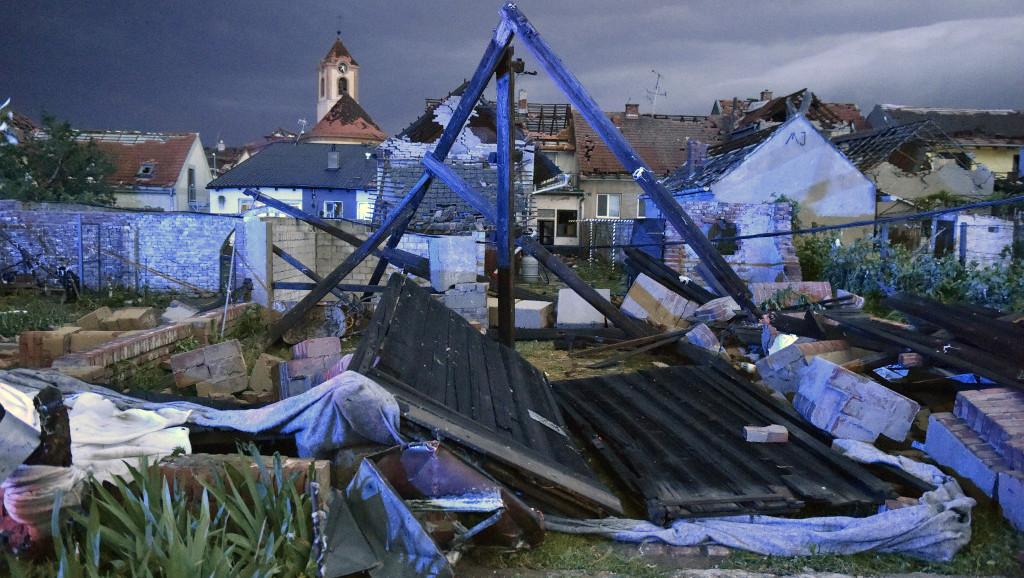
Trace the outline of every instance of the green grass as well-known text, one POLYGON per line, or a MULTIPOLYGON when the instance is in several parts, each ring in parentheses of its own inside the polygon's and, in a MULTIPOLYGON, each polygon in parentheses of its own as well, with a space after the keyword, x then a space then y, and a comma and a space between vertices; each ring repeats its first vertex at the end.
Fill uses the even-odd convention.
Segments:
POLYGON ((666 569, 651 563, 641 556, 625 556, 614 551, 611 541, 601 537, 547 532, 543 543, 534 549, 511 552, 497 552, 489 550, 472 550, 466 555, 467 560, 475 565, 496 569, 569 570, 584 570, 589 575, 600 573, 612 573, 618 575, 641 577, 658 577, 666 575, 666 569))

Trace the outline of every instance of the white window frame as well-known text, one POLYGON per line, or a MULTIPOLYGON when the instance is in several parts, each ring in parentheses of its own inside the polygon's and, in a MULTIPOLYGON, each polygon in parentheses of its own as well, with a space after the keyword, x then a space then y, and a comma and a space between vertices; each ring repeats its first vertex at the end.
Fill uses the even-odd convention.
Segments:
POLYGON ((344 217, 343 208, 344 206, 343 201, 337 200, 339 201, 323 201, 320 212, 320 216, 324 218, 330 218, 339 219, 344 217), (335 210, 328 211, 329 206, 335 210))
POLYGON ((621 215, 621 194, 597 194, 596 215, 597 218, 619 219, 621 215), (605 214, 602 214, 601 209, 601 202, 603 198, 605 205, 605 214), (615 199, 615 206, 614 215, 611 209, 611 201, 615 199))
POLYGON ((644 198, 638 198, 637 201, 637 213, 636 211, 637 218, 646 218, 646 204, 644 198))

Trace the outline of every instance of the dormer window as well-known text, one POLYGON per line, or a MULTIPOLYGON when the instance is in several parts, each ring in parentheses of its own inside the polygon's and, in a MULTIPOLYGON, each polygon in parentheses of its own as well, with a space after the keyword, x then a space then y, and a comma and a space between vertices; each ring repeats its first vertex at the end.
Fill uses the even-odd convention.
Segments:
POLYGON ((142 179, 148 179, 152 178, 155 170, 155 162, 149 161, 141 164, 137 172, 137 178, 142 179))

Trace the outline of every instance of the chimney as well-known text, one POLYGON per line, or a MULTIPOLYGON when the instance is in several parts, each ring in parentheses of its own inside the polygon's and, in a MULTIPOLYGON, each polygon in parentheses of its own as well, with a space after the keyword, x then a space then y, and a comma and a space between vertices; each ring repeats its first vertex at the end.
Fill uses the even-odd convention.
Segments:
POLYGON ((772 99, 772 92, 766 89, 761 91, 760 96, 760 100, 763 101, 768 101, 772 99))
POLYGON ((625 115, 627 119, 639 119, 640 115, 639 110, 639 104, 635 104, 627 103, 625 106, 625 115))
POLYGON ((688 177, 691 177, 701 170, 707 159, 709 145, 693 138, 687 141, 687 159, 686 164, 688 177))
POLYGON ((524 89, 520 89, 518 97, 518 113, 522 114, 526 114, 528 112, 527 93, 524 89))
POLYGON ((328 153, 327 158, 327 170, 339 170, 340 166, 340 152, 337 151, 335 145, 331 145, 331 149, 328 153))

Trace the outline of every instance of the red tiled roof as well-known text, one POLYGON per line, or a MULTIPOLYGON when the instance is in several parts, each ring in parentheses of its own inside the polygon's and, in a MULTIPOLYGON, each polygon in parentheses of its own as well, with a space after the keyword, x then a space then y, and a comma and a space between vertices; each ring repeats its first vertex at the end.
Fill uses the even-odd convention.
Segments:
POLYGON ((378 144, 384 141, 387 137, 366 111, 347 93, 343 93, 339 99, 319 122, 308 132, 300 136, 300 141, 331 142, 358 144, 378 144))
POLYGON ((151 133, 100 132, 83 131, 79 135, 79 140, 92 140, 100 150, 106 152, 115 168, 106 181, 113 186, 132 186, 173 187, 177 181, 193 144, 199 138, 197 133, 179 134, 151 133), (145 164, 151 164, 150 178, 139 178, 140 169, 145 164))
MULTIPOLYGON (((686 144, 688 139, 696 139, 709 144, 717 144, 722 139, 718 129, 724 118, 719 116, 661 117, 642 115, 637 118, 626 118, 626 112, 605 113, 652 171, 658 175, 667 175, 686 162, 686 144)), ((577 112, 573 110, 573 125, 575 129, 576 148, 580 172, 584 174, 620 174, 626 172, 621 164, 586 121, 577 112)))
POLYGON ((339 59, 348 58, 352 65, 359 66, 356 62, 339 38, 338 38, 324 58, 324 61, 341 60, 339 59))

